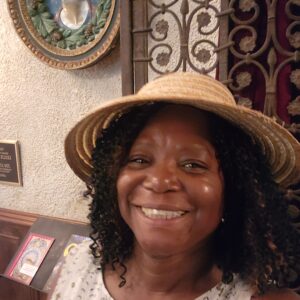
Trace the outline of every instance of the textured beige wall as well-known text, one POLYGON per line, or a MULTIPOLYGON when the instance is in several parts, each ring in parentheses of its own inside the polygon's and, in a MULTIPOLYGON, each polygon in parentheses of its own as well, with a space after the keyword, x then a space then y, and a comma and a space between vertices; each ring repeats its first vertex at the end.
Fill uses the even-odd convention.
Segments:
POLYGON ((101 102, 121 95, 121 74, 118 48, 95 66, 84 70, 72 71, 64 71, 51 68, 36 59, 26 47, 17 35, 11 21, 6 4, 6 0, 1 0, 0 6, 0 139, 20 140, 23 175, 23 187, 16 187, 0 184, 0 207, 78 220, 86 220, 87 209, 87 201, 81 196, 86 187, 72 172, 65 161, 63 145, 64 137, 68 131, 80 117, 101 102))

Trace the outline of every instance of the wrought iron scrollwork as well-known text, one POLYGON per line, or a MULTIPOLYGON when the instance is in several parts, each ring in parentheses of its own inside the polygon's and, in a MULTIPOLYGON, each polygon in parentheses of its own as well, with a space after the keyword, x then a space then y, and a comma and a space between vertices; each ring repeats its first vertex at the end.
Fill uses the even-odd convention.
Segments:
POLYGON ((289 23, 285 30, 286 43, 282 42, 283 38, 279 39, 278 19, 279 9, 277 0, 260 1, 250 0, 230 0, 228 14, 231 23, 230 30, 228 37, 229 51, 231 58, 231 66, 229 66, 228 79, 229 88, 235 93, 243 92, 247 88, 253 86, 246 73, 252 74, 254 70, 260 74, 264 81, 259 84, 265 84, 265 94, 263 112, 267 115, 275 118, 281 124, 287 128, 296 135, 300 133, 300 128, 299 124, 293 122, 293 118, 300 115, 300 102, 299 98, 300 82, 300 13, 300 2, 293 0, 286 1, 284 10, 289 23), (287 106, 287 112, 289 115, 285 119, 278 115, 278 96, 283 83, 279 82, 280 74, 288 68, 290 71, 289 82, 284 82, 292 92, 291 97, 296 96, 287 106), (257 24, 258 19, 266 21, 261 31, 257 24), (290 118, 290 122, 285 120, 290 118))
POLYGON ((218 58, 216 52, 218 45, 216 44, 219 25, 218 15, 220 12, 218 7, 216 7, 216 1, 208 0, 204 1, 194 0, 190 1, 186 0, 168 1, 161 2, 153 0, 148 0, 150 14, 148 18, 148 27, 153 29, 148 38, 149 51, 148 49, 150 60, 149 65, 151 70, 156 74, 160 74, 168 72, 184 71, 191 70, 202 73, 208 73, 216 69, 218 62, 218 58))
MULTIPOLYGON (((226 82, 236 97, 238 103, 250 107, 254 106, 255 96, 252 90, 261 89, 264 103, 261 107, 255 107, 267 115, 276 119, 278 123, 284 126, 299 139, 300 135, 300 53, 300 1, 296 0, 283 1, 273 0, 260 1, 250 0, 230 0, 227 12, 229 28, 228 41, 228 65, 226 82), (285 20, 285 25, 279 24, 279 18, 285 20), (285 96, 281 98, 282 90, 286 91, 285 96), (283 5, 283 9, 278 6, 283 5)), ((296 228, 300 230, 300 193, 299 184, 287 189, 285 197, 289 204, 289 212, 296 228)), ((299 286, 299 278, 293 281, 292 286, 299 286)))

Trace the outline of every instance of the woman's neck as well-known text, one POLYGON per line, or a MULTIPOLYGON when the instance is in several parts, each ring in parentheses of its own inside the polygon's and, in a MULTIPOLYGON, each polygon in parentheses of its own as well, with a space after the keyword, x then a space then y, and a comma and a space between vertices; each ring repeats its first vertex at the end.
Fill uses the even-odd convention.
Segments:
MULTIPOLYGON (((217 284, 221 279, 221 271, 214 265, 210 249, 211 248, 205 247, 186 253, 180 253, 168 256, 154 256, 144 251, 136 244, 133 254, 126 263, 127 271, 125 275, 126 281, 124 288, 119 289, 118 293, 131 293, 131 299, 135 299, 134 295, 135 293, 141 297, 136 299, 156 299, 165 298, 169 295, 171 299, 178 299, 173 296, 177 294, 179 299, 184 295, 190 294, 190 298, 199 296, 217 284)), ((114 274, 114 282, 120 282, 120 275, 123 270, 119 267, 114 274)), ((126 299, 125 295, 120 296, 112 295, 117 299, 126 299)), ((110 283, 106 282, 107 286, 113 282, 110 278, 110 283)), ((109 271, 107 278, 113 274, 109 271)), ((108 286, 109 291, 113 289, 112 286, 108 286)))

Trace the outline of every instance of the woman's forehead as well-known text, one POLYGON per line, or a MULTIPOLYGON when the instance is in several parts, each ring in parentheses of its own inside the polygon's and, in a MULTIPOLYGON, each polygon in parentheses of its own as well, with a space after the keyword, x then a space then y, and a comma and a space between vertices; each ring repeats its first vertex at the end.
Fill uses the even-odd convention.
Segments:
POLYGON ((202 110, 195 108, 191 106, 175 104, 168 104, 162 108, 151 117, 145 126, 144 130, 154 125, 157 127, 174 126, 174 130, 179 127, 183 130, 197 130, 200 135, 210 138, 209 130, 211 122, 210 118, 211 116, 210 114, 202 110))

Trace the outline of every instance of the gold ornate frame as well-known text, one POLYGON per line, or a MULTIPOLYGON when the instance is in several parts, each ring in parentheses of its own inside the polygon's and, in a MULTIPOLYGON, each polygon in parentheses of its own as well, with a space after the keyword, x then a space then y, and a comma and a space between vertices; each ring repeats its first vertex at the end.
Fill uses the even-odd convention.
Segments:
MULTIPOLYGON (((9 13, 10 13, 16 31, 22 40, 35 56, 45 63, 52 67, 60 69, 80 69, 85 68, 94 64, 108 53, 115 46, 118 35, 120 24, 119 0, 89 0, 95 7, 95 2, 98 6, 107 5, 106 13, 100 16, 101 26, 101 30, 95 20, 93 25, 89 23, 81 26, 80 30, 73 30, 63 27, 55 22, 54 16, 49 13, 47 9, 47 0, 7 0, 9 13), (59 47, 57 42, 50 39, 55 34, 62 40, 66 31, 68 34, 82 31, 82 38, 89 37, 89 40, 84 40, 84 44, 74 47, 59 47), (57 27, 49 29, 50 33, 46 32, 47 37, 43 36, 34 23, 34 14, 38 13, 42 16, 46 16, 46 21, 57 27), (86 32, 90 29, 90 36, 86 36, 86 32), (93 32, 93 30, 98 26, 98 32, 93 32), (43 4, 42 11, 40 9, 43 4)), ((102 6, 100 11, 104 11, 102 6)))

